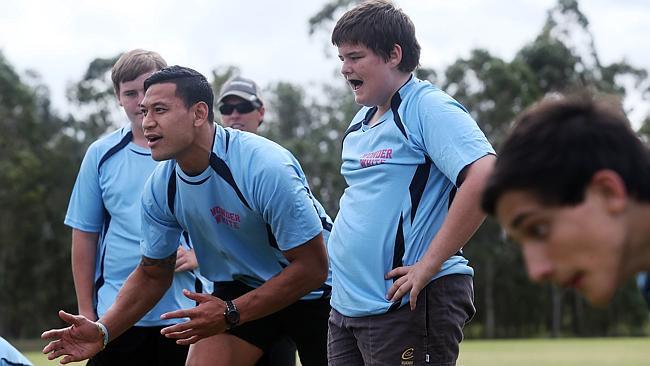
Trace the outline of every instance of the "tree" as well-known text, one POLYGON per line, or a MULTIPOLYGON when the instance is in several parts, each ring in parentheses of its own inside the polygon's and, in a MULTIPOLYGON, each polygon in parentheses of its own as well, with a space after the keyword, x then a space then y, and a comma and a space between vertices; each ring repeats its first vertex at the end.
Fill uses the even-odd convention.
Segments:
MULTIPOLYGON (((623 61, 605 66, 600 62, 586 18, 574 0, 562 0, 549 11, 546 24, 535 40, 524 46, 510 62, 495 58, 484 50, 475 50, 468 59, 459 59, 446 70, 446 82, 442 87, 467 106, 497 148, 505 135, 514 116, 536 100, 546 95, 587 89, 594 93, 611 93, 619 95, 621 99, 632 90, 620 81, 631 78, 641 93, 647 83, 645 70, 636 68, 623 61), (577 43, 578 38, 584 42, 577 43)), ((494 284, 497 278, 502 279, 491 267, 504 268, 524 268, 521 259, 508 255, 504 256, 504 247, 500 245, 476 245, 494 239, 492 226, 496 224, 492 221, 488 221, 468 246, 468 255, 476 261, 477 279, 484 277, 485 288, 477 287, 477 293, 485 291, 486 303, 495 302, 495 306, 486 309, 486 335, 493 336, 500 332, 492 328, 488 319, 495 318, 498 325, 515 318, 522 324, 546 323, 554 335, 559 335, 567 323, 573 323, 573 330, 578 334, 588 333, 585 328, 589 323, 579 320, 593 315, 594 310, 583 306, 580 301, 573 309, 573 314, 562 311, 569 297, 574 300, 575 296, 563 296, 563 292, 553 287, 548 288, 550 292, 538 292, 533 305, 519 314, 511 309, 521 309, 522 296, 513 297, 500 297, 494 290, 496 286, 510 286, 506 284, 494 284), (533 314, 549 314, 547 322, 533 314), (501 315, 498 309, 505 309, 501 315), (541 311, 530 311, 537 308, 541 311)), ((630 324, 643 320, 632 316, 624 322, 630 324)), ((511 289, 523 293, 528 285, 511 289)), ((515 250, 513 246, 506 246, 507 251, 515 250)), ((609 328, 599 330, 606 334, 609 328)))
POLYGON ((74 311, 76 304, 70 268, 70 229, 63 224, 67 204, 81 160, 88 145, 114 125, 112 112, 116 109, 109 73, 115 58, 93 60, 80 81, 68 90, 68 99, 79 109, 74 113, 82 119, 62 118, 51 111, 48 91, 36 73, 30 72, 23 76, 16 72, 0 53, 0 126, 3 132, 0 136, 1 155, 0 160, 0 215, 4 218, 0 223, 0 292, 6 301, 0 302, 0 334, 12 337, 35 337, 45 328, 61 324, 56 314, 59 309, 74 311), (25 321, 27 315, 31 321, 25 321))
POLYGON ((0 301, 0 334, 13 337, 34 336, 56 318, 56 311, 62 307, 71 308, 74 303, 69 301, 74 295, 71 287, 65 285, 72 282, 69 269, 69 235, 63 224, 63 218, 76 167, 68 163, 80 146, 70 133, 75 123, 72 119, 65 120, 53 114, 50 108, 49 93, 36 74, 30 73, 27 77, 19 75, 0 53, 0 127, 3 132, 0 137, 0 217, 0 275, 0 294, 5 301, 0 301))
POLYGON ((77 107, 75 114, 77 115, 78 123, 76 127, 80 132, 77 137, 89 144, 110 129, 116 127, 116 122, 121 120, 116 100, 110 75, 112 67, 121 54, 108 58, 95 58, 89 65, 82 78, 77 82, 68 88, 67 95, 69 102, 77 107))
POLYGON ((345 185, 339 171, 341 163, 340 154, 342 133, 347 127, 349 122, 358 109, 349 91, 344 89, 327 85, 323 86, 321 98, 313 98, 309 101, 302 87, 287 83, 281 82, 271 86, 267 94, 267 109, 268 117, 261 130, 262 134, 288 149, 298 158, 308 178, 312 192, 324 206, 330 216, 334 217, 338 211, 338 202, 345 185))

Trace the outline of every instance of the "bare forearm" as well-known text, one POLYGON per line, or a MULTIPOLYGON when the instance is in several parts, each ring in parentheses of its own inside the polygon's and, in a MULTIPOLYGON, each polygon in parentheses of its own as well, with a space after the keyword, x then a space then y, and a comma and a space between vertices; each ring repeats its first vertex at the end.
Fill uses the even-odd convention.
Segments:
POLYGON ((474 234, 486 217, 480 207, 480 199, 485 183, 494 163, 494 156, 488 155, 478 160, 472 164, 466 178, 457 193, 442 226, 431 242, 423 258, 429 263, 430 267, 439 270, 442 263, 464 246, 474 234))
POLYGON ((100 320, 108 328, 111 340, 113 339, 128 329, 146 314, 160 299, 171 284, 173 276, 176 256, 174 252, 173 256, 160 260, 154 260, 144 257, 139 265, 130 275, 119 292, 114 303, 107 312, 100 320))
POLYGON ((94 283, 94 279, 98 233, 84 232, 73 228, 72 239, 72 251, 71 259, 73 276, 78 305, 79 314, 83 315, 93 320, 95 319, 95 313, 93 303, 94 283))
POLYGON ((290 264, 277 275, 258 288, 236 299, 235 303, 240 310, 242 323, 260 318, 275 312, 295 302, 305 295, 323 285, 327 277, 328 269, 327 256, 321 234, 289 253, 290 264))
MULTIPOLYGON (((446 260, 460 250, 469 240, 480 226, 485 218, 485 216, 478 207, 474 210, 450 210, 445 222, 434 238, 431 242, 423 258, 428 261, 432 267, 439 269, 446 260)), ((464 199, 459 193, 455 199, 460 200, 464 199)))

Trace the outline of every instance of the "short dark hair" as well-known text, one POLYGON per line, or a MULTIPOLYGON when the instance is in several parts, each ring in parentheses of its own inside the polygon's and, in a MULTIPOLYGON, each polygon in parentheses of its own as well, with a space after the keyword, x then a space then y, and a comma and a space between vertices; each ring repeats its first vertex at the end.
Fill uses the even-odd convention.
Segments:
POLYGON ((650 201, 650 150, 633 131, 618 100, 615 104, 611 98, 598 98, 588 95, 555 97, 544 100, 533 106, 516 118, 515 126, 503 144, 493 172, 487 182, 482 199, 482 207, 485 212, 494 216, 497 202, 504 193, 514 190, 529 191, 545 204, 565 206, 578 204, 584 200, 585 189, 596 172, 605 169, 613 170, 620 175, 630 196, 641 202, 650 201))
POLYGON ((145 93, 151 85, 163 83, 172 83, 176 85, 176 95, 183 100, 187 108, 199 102, 205 102, 208 107, 208 118, 210 122, 214 122, 214 113, 213 108, 214 96, 211 85, 207 80, 204 75, 190 68, 176 65, 164 68, 156 72, 146 79, 144 83, 145 93))
POLYGON ((339 19, 334 28, 331 39, 332 43, 338 47, 344 44, 362 44, 387 61, 395 44, 399 44, 402 50, 402 59, 398 67, 400 71, 410 73, 419 65, 420 53, 421 48, 415 36, 415 28, 411 20, 402 10, 395 7, 390 1, 378 0, 370 0, 362 3, 348 11, 339 19))

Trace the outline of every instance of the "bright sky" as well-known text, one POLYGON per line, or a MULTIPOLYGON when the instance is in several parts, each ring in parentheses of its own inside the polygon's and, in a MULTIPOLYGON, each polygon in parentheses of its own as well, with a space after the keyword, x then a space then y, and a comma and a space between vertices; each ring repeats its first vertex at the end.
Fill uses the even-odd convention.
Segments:
MULTIPOLYGON (((17 71, 36 70, 50 89, 55 108, 61 111, 68 111, 65 95, 66 86, 80 78, 90 62, 97 57, 111 57, 125 50, 140 48, 158 51, 170 63, 192 67, 207 75, 217 66, 238 65, 244 75, 255 79, 263 86, 279 81, 289 81, 302 84, 307 88, 320 82, 336 80, 338 65, 335 48, 328 43, 331 27, 310 38, 308 34, 308 19, 321 9, 326 0, 247 0, 235 1, 213 0, 122 0, 100 1, 65 0, 0 0, 0 49, 17 71)), ((546 18, 546 11, 556 4, 556 0, 395 0, 414 21, 419 41, 423 48, 421 65, 441 71, 459 57, 466 57, 473 48, 486 48, 494 55, 510 60, 520 48, 538 34, 546 18)), ((646 0, 580 0, 580 7, 589 20, 601 61, 606 64, 624 59, 636 66, 650 70, 650 52, 647 47, 650 36, 650 3, 646 0)), ((649 109, 647 105, 632 105, 631 120, 639 119, 649 109)))

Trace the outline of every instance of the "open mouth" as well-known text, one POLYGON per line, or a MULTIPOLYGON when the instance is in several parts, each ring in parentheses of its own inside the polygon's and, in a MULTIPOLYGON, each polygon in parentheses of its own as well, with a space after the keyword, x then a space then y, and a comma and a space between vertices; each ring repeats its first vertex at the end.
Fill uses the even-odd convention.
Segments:
POLYGON ((348 82, 353 90, 354 91, 356 91, 362 87, 363 81, 356 79, 349 79, 348 82))
POLYGON ((148 140, 148 145, 150 145, 150 146, 154 144, 161 139, 162 139, 162 137, 157 135, 149 135, 144 137, 148 140))

